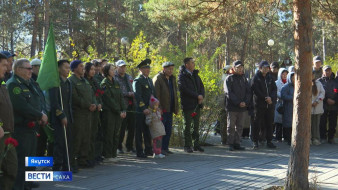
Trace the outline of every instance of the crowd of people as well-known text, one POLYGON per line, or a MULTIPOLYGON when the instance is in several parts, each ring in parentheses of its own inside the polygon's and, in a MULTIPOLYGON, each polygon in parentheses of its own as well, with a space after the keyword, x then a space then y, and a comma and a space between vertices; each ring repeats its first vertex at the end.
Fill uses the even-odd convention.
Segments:
MULTIPOLYGON (((71 171, 76 174, 82 168, 93 167, 101 162, 114 163, 120 161, 116 154, 135 153, 138 158, 143 159, 148 157, 163 158, 173 153, 169 148, 174 114, 179 114, 179 97, 184 119, 184 151, 188 153, 204 152, 199 140, 201 110, 205 95, 204 85, 195 66, 195 61, 192 57, 185 58, 179 69, 178 78, 174 74, 175 64, 170 62, 162 63, 162 70, 151 79, 149 76, 151 60, 147 58, 137 65, 140 73, 135 79, 125 72, 128 65, 123 59, 112 64, 104 59, 96 59, 86 63, 79 60, 58 60, 59 86, 42 91, 38 83, 41 60, 13 59, 16 55, 4 50, 0 54, 0 77, 1 81, 0 98, 0 155, 6 154, 0 160, 2 174, 0 183, 1 189, 20 190, 38 187, 37 182, 25 182, 25 171, 32 171, 36 168, 25 167, 25 157, 42 156, 54 157, 53 171, 71 171), (11 142, 15 147, 10 148, 11 142)), ((246 149, 240 145, 245 117, 251 117, 250 136, 255 150, 265 142, 268 148, 276 148, 272 140, 291 142, 292 115, 294 84, 294 75, 293 68, 279 68, 278 63, 260 62, 255 76, 249 81, 244 74, 244 64, 239 60, 234 62, 224 81, 225 103, 225 111, 227 119, 226 134, 227 143, 230 151, 246 149)), ((312 114, 311 118, 312 144, 317 145, 324 139, 333 144, 337 117, 338 80, 334 75, 330 66, 321 67, 321 57, 315 57, 314 62, 312 95, 312 114), (329 118, 329 131, 325 128, 329 118)))
MULTIPOLYGON (((225 107, 227 119, 227 134, 221 136, 227 136, 227 142, 221 142, 229 144, 229 151, 240 150, 246 149, 240 146, 241 139, 243 135, 243 129, 245 125, 249 125, 250 137, 253 143, 253 149, 257 149, 265 143, 268 148, 276 148, 273 141, 285 142, 291 146, 291 140, 293 117, 294 85, 295 83, 295 68, 291 66, 280 68, 278 63, 274 62, 270 64, 266 61, 261 61, 258 65, 255 75, 250 80, 245 77, 244 72, 244 64, 240 61, 234 61, 232 68, 225 68, 226 77, 224 81, 225 101, 225 107), (244 123, 249 118, 249 124, 244 123)), ((332 71, 332 67, 328 65, 322 66, 322 60, 320 56, 314 56, 313 61, 312 84, 311 93, 312 91, 311 126, 311 138, 310 143, 313 145, 319 145, 324 142, 335 144, 334 139, 336 131, 338 103, 338 79, 332 71)))

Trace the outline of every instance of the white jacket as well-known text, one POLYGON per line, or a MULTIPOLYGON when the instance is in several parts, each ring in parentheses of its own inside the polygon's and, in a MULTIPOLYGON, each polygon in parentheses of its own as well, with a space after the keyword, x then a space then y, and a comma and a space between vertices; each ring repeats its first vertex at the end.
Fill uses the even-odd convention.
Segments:
POLYGON ((312 107, 311 114, 322 114, 324 113, 323 102, 323 101, 325 97, 325 91, 322 84, 317 80, 315 81, 317 88, 318 92, 316 96, 312 95, 312 102, 313 104, 316 100, 318 103, 319 104, 315 107, 312 107))

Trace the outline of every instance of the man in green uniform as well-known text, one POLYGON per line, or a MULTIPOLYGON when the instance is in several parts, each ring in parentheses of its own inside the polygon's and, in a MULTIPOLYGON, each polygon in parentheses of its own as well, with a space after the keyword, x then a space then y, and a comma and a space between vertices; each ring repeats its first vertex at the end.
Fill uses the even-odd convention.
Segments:
POLYGON ((155 92, 152 80, 149 77, 151 59, 146 59, 140 63, 137 67, 138 67, 141 73, 133 82, 133 89, 135 93, 136 103, 137 101, 137 106, 136 111, 141 113, 136 113, 136 121, 137 121, 135 133, 135 138, 137 157, 144 158, 148 156, 152 156, 153 154, 151 143, 151 140, 149 128, 145 123, 145 116, 151 113, 148 108, 151 95, 155 96, 155 92), (143 150, 142 143, 142 133, 143 135, 143 139, 145 147, 145 150, 143 150))
POLYGON ((74 169, 76 170, 78 166, 84 167, 88 167, 88 156, 90 147, 91 127, 91 112, 93 112, 97 109, 96 104, 96 100, 93 93, 92 88, 87 80, 83 79, 84 71, 84 66, 82 61, 78 60, 75 60, 70 63, 71 71, 74 73, 69 77, 72 87, 72 99, 73 117, 74 121, 73 126, 73 153, 75 158, 74 163, 74 169))
MULTIPOLYGON (((5 84, 1 84, 3 79, 4 79, 7 65, 7 57, 3 54, 0 53, 0 97, 0 131, 4 130, 4 134, 3 138, 0 134, 0 155, 4 154, 5 149, 5 145, 4 141, 11 136, 14 131, 14 120, 13 109, 7 89, 5 84)), ((6 157, 0 160, 0 170, 4 173, 0 178, 0 189, 5 190, 12 190, 15 180, 17 173, 17 154, 15 148, 10 148, 7 153, 6 157)))
MULTIPOLYGON (((32 68, 28 59, 20 59, 14 62, 13 68, 14 72, 13 77, 8 80, 6 84, 7 85, 11 101, 13 106, 14 114, 15 131, 13 136, 17 140, 19 144, 17 147, 18 169, 14 190, 23 190, 25 185, 25 189, 30 189, 32 184, 33 183, 25 183, 25 157, 35 156, 36 150, 37 140, 36 135, 37 129, 39 125, 46 125, 48 120, 47 115, 43 111, 39 94, 31 83, 30 80, 32 73, 32 68)), ((28 171, 32 169, 27 168, 28 171)))

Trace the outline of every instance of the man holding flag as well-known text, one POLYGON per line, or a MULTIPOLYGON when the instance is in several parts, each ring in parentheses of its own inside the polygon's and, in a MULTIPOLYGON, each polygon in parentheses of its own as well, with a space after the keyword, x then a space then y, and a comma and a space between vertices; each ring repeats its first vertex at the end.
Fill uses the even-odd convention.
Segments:
POLYGON ((43 58, 37 81, 42 89, 48 91, 49 100, 50 106, 50 121, 54 129, 54 146, 54 165, 53 169, 58 170, 65 170, 70 171, 69 155, 72 152, 69 144, 71 144, 71 125, 72 121, 71 92, 71 86, 70 82, 67 78, 70 72, 69 67, 69 62, 66 60, 61 60, 57 62, 55 43, 53 29, 53 25, 51 25, 49 29, 48 38, 46 44, 43 58))

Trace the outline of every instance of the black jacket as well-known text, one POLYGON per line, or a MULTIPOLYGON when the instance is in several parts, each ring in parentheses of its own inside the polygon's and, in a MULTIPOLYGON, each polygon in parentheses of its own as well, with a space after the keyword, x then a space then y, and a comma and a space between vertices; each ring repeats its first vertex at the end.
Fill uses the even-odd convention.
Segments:
POLYGON ((198 103, 198 96, 201 95, 205 98, 205 93, 204 86, 201 79, 198 75, 199 71, 198 70, 194 70, 192 74, 192 75, 187 71, 184 65, 183 64, 180 68, 178 79, 178 85, 180 93, 181 101, 181 103, 183 111, 189 110, 193 110, 197 107, 198 103))
POLYGON ((325 97, 323 101, 324 110, 333 111, 337 111, 338 109, 338 80, 334 78, 336 77, 335 76, 333 72, 330 77, 324 77, 324 76, 319 79, 318 79, 321 83, 323 86, 325 90, 325 97), (328 105, 327 100, 329 98, 335 101, 336 103, 333 105, 328 105))
POLYGON ((256 75, 253 78, 251 82, 251 88, 253 95, 253 99, 254 107, 255 109, 260 108, 265 109, 269 108, 273 108, 276 102, 277 98, 277 88, 275 82, 268 73, 264 78, 260 71, 258 71, 256 75), (268 105, 266 101, 265 102, 265 97, 271 97, 272 101, 272 105, 268 105))
POLYGON ((248 107, 245 107, 241 108, 240 105, 241 102, 245 102, 247 106, 249 106, 251 97, 251 92, 250 87, 247 80, 244 75, 240 75, 234 74, 235 75, 230 75, 226 78, 224 88, 225 93, 226 97, 226 109, 227 111, 236 112, 242 112, 247 111, 248 107))
POLYGON ((69 123, 73 123, 72 108, 72 86, 69 80, 63 81, 60 77, 60 87, 55 87, 50 89, 49 88, 50 107, 51 105, 50 112, 50 121, 53 127, 57 127, 61 126, 61 120, 66 117, 68 122, 69 123), (61 98, 60 92, 62 94, 62 100, 61 102, 61 98), (61 88, 61 92, 60 91, 60 89, 58 88, 61 88), (61 104, 62 102, 63 106, 61 104))

